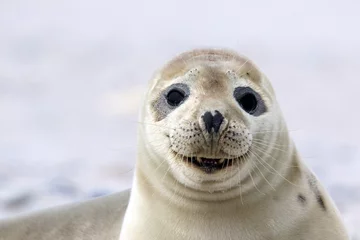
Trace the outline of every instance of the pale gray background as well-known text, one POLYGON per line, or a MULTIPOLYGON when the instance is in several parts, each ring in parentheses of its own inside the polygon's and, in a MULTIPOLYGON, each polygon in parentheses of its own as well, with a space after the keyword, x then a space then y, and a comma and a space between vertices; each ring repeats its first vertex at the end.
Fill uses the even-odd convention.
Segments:
POLYGON ((359 153, 360 117, 358 105, 360 101, 359 79, 360 59, 360 2, 356 0, 329 1, 321 0, 286 1, 243 1, 180 1, 154 0, 150 1, 80 0, 76 1, 18 0, 0 0, 0 218, 31 210, 106 194, 129 187, 135 158, 137 115, 142 92, 155 69, 179 52, 196 47, 225 47, 235 49, 253 59, 264 71, 272 81, 293 137, 306 161, 321 179, 334 198, 354 239, 360 239, 360 168, 359 153))

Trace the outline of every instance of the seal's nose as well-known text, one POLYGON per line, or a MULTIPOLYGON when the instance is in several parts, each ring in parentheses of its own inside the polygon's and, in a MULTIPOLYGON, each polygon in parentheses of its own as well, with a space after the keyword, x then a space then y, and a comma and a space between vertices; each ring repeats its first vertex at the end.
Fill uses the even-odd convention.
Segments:
POLYGON ((211 133, 211 129, 214 128, 214 132, 217 133, 219 132, 220 127, 223 122, 224 118, 223 116, 219 111, 215 110, 215 115, 214 115, 210 112, 209 111, 205 113, 202 117, 203 120, 205 124, 205 127, 208 133, 211 133))

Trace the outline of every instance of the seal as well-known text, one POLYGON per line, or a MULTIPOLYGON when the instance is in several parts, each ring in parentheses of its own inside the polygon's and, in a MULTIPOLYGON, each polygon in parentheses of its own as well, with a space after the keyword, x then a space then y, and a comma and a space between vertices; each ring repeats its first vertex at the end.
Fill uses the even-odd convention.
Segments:
POLYGON ((132 190, 86 202, 75 204, 0 222, 0 240, 34 239, 154 240, 170 239, 179 240, 204 239, 208 240, 229 239, 257 240, 320 239, 340 240, 349 239, 338 211, 330 198, 313 173, 304 165, 290 137, 273 89, 265 75, 247 58, 229 50, 219 49, 198 49, 181 54, 169 62, 156 73, 149 85, 140 115, 137 156, 132 190))
POLYGON ((166 239, 184 240, 197 239, 209 240, 228 239, 261 240, 309 239, 316 240, 325 239, 338 240, 349 239, 339 213, 331 199, 312 172, 304 165, 290 137, 272 86, 267 78, 251 60, 230 50, 216 49, 200 49, 181 54, 163 67, 155 76, 149 87, 140 118, 138 153, 133 186, 121 231, 120 240, 166 239))
POLYGON ((128 190, 122 192, 81 202, 68 204, 43 210, 33 213, 12 217, 10 219, 0 220, 0 240, 78 240, 82 239, 101 240, 118 240, 120 231, 122 224, 124 215, 129 199, 130 191, 128 190))

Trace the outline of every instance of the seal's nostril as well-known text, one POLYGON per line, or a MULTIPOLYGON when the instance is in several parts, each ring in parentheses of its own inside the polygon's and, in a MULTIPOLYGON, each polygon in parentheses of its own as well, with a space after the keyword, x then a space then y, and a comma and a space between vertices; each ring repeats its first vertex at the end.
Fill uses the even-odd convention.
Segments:
POLYGON ((205 127, 208 133, 211 133, 211 130, 213 126, 213 117, 211 113, 212 112, 206 112, 202 117, 203 120, 205 124, 205 127))
POLYGON ((224 119, 223 115, 218 111, 216 109, 214 117, 211 112, 206 112, 202 117, 203 120, 205 124, 205 127, 208 133, 211 133, 211 129, 214 128, 214 132, 217 133, 218 133, 221 125, 224 119))
POLYGON ((213 118, 213 122, 214 132, 217 133, 218 133, 221 125, 224 119, 223 115, 218 111, 216 109, 215 114, 213 118))

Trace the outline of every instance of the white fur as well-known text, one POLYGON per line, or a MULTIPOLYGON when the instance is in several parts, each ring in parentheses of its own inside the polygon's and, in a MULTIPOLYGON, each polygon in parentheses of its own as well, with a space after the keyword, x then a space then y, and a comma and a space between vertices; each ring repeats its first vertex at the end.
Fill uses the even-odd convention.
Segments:
POLYGON ((270 84, 267 80, 250 61, 244 58, 244 68, 240 68, 234 52, 234 60, 222 60, 221 56, 230 53, 226 51, 208 50, 189 58, 185 54, 182 62, 186 63, 179 67, 182 63, 173 62, 166 68, 178 68, 182 73, 172 80, 162 79, 167 77, 159 73, 153 83, 147 97, 148 101, 144 104, 139 132, 139 145, 136 169, 132 192, 120 236, 120 240, 202 239, 206 240, 231 239, 254 240, 286 240, 290 239, 323 240, 343 240, 348 238, 337 210, 325 191, 302 162, 289 136, 281 112, 270 84), (183 161, 181 155, 208 155, 215 156, 219 151, 208 151, 206 147, 206 134, 198 136, 200 143, 185 140, 178 146, 173 146, 173 140, 184 139, 189 133, 181 128, 201 127, 201 113, 220 109, 225 115, 226 121, 235 123, 237 127, 251 133, 251 140, 246 142, 242 136, 238 137, 239 142, 245 143, 246 147, 233 152, 227 151, 223 141, 217 147, 230 155, 245 155, 248 159, 237 166, 233 166, 212 174, 207 174, 196 168, 191 167, 183 161), (149 102, 174 82, 185 83, 190 86, 191 94, 185 102, 159 122, 154 120, 155 113, 149 102), (262 96, 268 108, 266 114, 256 117, 246 114, 237 104, 232 95, 233 89, 237 86, 250 86, 262 96), (215 88, 206 88, 208 72, 207 66, 225 74, 227 78, 223 79, 222 94, 215 88), (251 74, 245 75, 249 68, 256 76, 260 76, 258 80, 251 79, 251 74), (326 210, 322 208, 318 196, 323 199, 326 210), (219 61, 213 61, 217 54, 221 57, 219 61), (315 184, 309 185, 312 180, 315 184))

